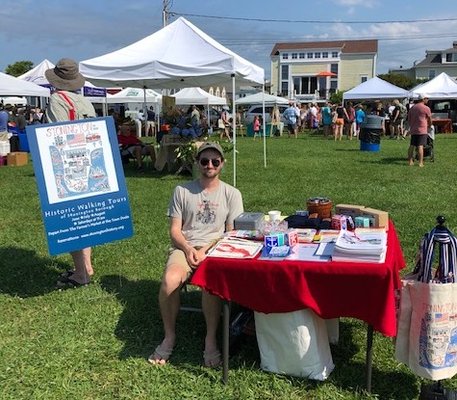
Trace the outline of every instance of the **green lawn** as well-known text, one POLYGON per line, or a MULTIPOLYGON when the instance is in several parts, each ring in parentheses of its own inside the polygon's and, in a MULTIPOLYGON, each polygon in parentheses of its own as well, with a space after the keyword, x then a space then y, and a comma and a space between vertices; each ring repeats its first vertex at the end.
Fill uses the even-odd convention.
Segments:
MULTIPOLYGON (((373 383, 373 394, 364 392, 365 324, 354 319, 342 319, 340 344, 331 348, 336 368, 327 381, 321 383, 262 372, 259 368, 259 356, 254 339, 248 339, 230 362, 230 378, 227 386, 220 382, 221 373, 201 367, 205 325, 201 314, 181 313, 178 322, 178 342, 170 364, 162 368, 147 365, 146 359, 163 336, 156 297, 168 245, 166 208, 174 186, 189 177, 151 172, 137 173, 132 163, 125 171, 133 215, 135 234, 131 239, 94 248, 95 283, 86 288, 59 292, 53 289, 58 272, 71 266, 69 254, 53 257, 48 256, 33 169, 31 163, 24 167, 0 167, 0 399, 348 399, 384 399, 407 400, 417 398, 421 381, 394 359, 392 339, 375 333, 373 383)), ((382 139, 380 152, 360 152, 358 140, 335 142, 316 135, 303 134, 297 139, 284 137, 267 140, 268 167, 263 168, 263 146, 261 141, 242 137, 238 141, 237 185, 243 195, 246 210, 266 212, 276 208, 287 214, 306 207, 306 199, 315 196, 328 196, 334 203, 361 204, 388 211, 396 226, 408 265, 411 271, 420 238, 435 225, 435 216, 444 214, 452 231, 457 232, 456 135, 438 135, 435 144, 435 163, 427 161, 424 168, 406 166, 407 141, 382 139)), ((230 157, 222 177, 232 183, 232 164, 230 157)), ((447 387, 457 387, 457 379, 444 382, 447 387)), ((192 292, 186 295, 194 302, 199 293, 192 292)))

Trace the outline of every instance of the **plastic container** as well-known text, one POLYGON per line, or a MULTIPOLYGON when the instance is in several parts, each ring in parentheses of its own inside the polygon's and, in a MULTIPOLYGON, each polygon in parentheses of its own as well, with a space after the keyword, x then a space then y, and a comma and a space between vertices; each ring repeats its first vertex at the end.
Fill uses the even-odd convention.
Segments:
POLYGON ((361 141, 360 144, 360 149, 361 151, 365 151, 376 152, 380 150, 380 144, 378 143, 369 143, 361 141))

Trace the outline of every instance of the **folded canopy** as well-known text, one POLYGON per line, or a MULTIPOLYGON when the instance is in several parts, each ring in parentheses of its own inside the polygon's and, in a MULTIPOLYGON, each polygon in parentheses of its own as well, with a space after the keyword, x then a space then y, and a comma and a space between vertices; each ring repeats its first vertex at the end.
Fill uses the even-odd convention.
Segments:
POLYGON ((80 63, 80 72, 89 80, 95 84, 106 87, 110 86, 159 88, 163 89, 172 88, 197 87, 216 85, 227 86, 232 85, 232 74, 238 86, 255 83, 264 84, 264 70, 239 56, 210 37, 184 18, 180 18, 151 35, 144 38, 124 48, 80 63))
POLYGON ((410 97, 417 98, 419 94, 425 95, 431 99, 448 99, 450 98, 457 99, 457 82, 447 74, 443 72, 431 80, 417 86, 410 91, 410 97))
POLYGON ((42 87, 34 83, 28 82, 17 78, 10 75, 6 74, 0 72, 0 96, 25 96, 50 97, 50 89, 42 87))
POLYGON ((212 95, 200 88, 196 87, 192 88, 185 88, 171 96, 175 97, 177 105, 227 105, 227 100, 221 97, 212 95))
POLYGON ((362 83, 350 90, 345 92, 343 95, 343 100, 358 99, 362 100, 365 99, 387 99, 404 98, 408 97, 409 92, 377 77, 374 77, 362 83))

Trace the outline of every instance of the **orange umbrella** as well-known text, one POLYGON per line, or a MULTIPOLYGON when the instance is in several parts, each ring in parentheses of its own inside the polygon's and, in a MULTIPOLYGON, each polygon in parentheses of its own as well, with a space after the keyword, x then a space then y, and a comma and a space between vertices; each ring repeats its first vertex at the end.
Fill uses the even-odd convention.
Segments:
POLYGON ((317 77, 328 77, 328 76, 332 77, 336 77, 338 75, 334 73, 329 71, 322 71, 316 74, 317 77))

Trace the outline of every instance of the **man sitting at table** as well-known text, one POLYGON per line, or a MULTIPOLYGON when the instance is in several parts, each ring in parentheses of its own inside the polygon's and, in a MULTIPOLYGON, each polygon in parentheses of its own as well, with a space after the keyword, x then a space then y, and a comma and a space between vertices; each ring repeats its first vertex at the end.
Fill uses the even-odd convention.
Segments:
MULTIPOLYGON (((224 164, 224 154, 220 144, 207 142, 199 147, 197 155, 200 177, 196 180, 179 185, 175 189, 169 205, 168 214, 170 218, 170 235, 172 244, 163 276, 159 293, 159 303, 164 329, 164 339, 151 355, 148 360, 151 364, 162 365, 167 362, 174 348, 176 336, 175 330, 177 317, 180 306, 180 289, 189 278, 191 274, 205 258, 206 253, 213 243, 223 235, 225 231, 233 229, 234 219, 243 212, 242 196, 239 190, 220 180, 219 176, 224 164)), ((207 327, 203 357, 204 365, 208 367, 215 367, 221 364, 221 355, 217 345, 216 333, 221 312, 220 298, 203 291, 202 296, 202 307, 207 327)))
POLYGON ((145 144, 136 136, 133 130, 133 127, 127 126, 121 126, 119 130, 118 136, 118 142, 121 148, 121 155, 125 155, 123 153, 135 158, 137 163, 137 169, 141 172, 143 169, 143 156, 150 156, 154 166, 155 158, 155 151, 153 146, 145 144))

